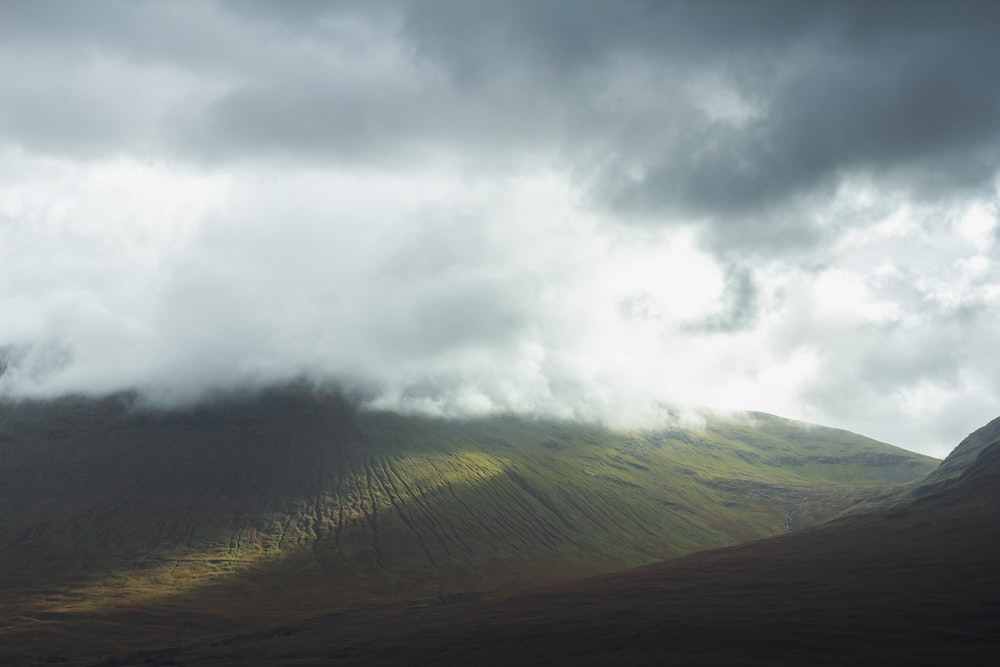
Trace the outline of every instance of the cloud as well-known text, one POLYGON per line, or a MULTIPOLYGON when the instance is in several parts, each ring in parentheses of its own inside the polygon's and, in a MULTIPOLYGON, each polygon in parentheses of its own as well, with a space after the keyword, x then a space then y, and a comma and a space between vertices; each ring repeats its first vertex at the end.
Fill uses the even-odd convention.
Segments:
POLYGON ((609 206, 656 218, 707 218, 719 225, 718 242, 733 234, 762 246, 810 241, 809 226, 780 220, 787 206, 831 194, 842 179, 857 172, 873 174, 924 195, 988 187, 997 168, 998 49, 989 28, 999 16, 993 3, 963 2, 952 7, 922 2, 873 7, 868 3, 691 3, 576 3, 571 13, 563 1, 502 3, 346 3, 275 8, 265 3, 159 4, 96 3, 87 9, 12 3, 5 9, 6 83, 15 93, 0 119, 0 132, 33 151, 168 151, 190 160, 242 160, 265 156, 368 165, 445 156, 479 163, 541 153, 595 177, 609 206))
POLYGON ((704 319, 691 325, 691 331, 708 333, 719 332, 732 332, 752 327, 756 320, 758 305, 758 291, 751 272, 747 268, 729 265, 726 269, 725 289, 720 310, 704 319))
POLYGON ((9 393, 101 392, 136 386, 163 403, 177 403, 236 386, 258 386, 299 377, 354 383, 381 406, 451 415, 510 410, 638 423, 651 418, 659 401, 761 409, 842 425, 938 452, 996 411, 1000 393, 989 349, 998 332, 998 203, 1000 79, 996 3, 740 2, 399 2, 4 3, 0 13, 0 228, 0 345, 11 345, 0 387, 9 393))
MULTIPOLYGON (((721 280, 714 263, 683 238, 659 233, 632 239, 577 209, 563 179, 544 174, 472 184, 451 178, 367 176, 332 171, 248 172, 217 179, 213 184, 163 168, 135 169, 112 163, 99 168, 65 166, 58 185, 52 173, 34 176, 60 195, 63 219, 44 209, 31 215, 32 201, 21 201, 18 219, 47 223, 7 227, 5 236, 21 247, 20 263, 4 263, 1 297, 12 316, 0 330, 3 339, 39 354, 50 347, 62 350, 60 364, 43 364, 38 371, 4 376, 8 390, 46 394, 137 386, 167 402, 186 401, 234 384, 266 384, 303 375, 371 384, 401 403, 436 402, 439 412, 460 414, 464 405, 581 416, 585 406, 613 400, 619 408, 598 410, 608 419, 636 398, 648 399, 647 387, 620 375, 623 364, 638 370, 649 362, 635 357, 629 323, 618 315, 625 300, 638 298, 649 305, 651 320, 639 327, 651 354, 671 323, 705 314, 721 280), (87 206, 101 196, 119 204, 120 225, 87 206), (147 227, 125 223, 144 215, 159 201, 164 204, 147 227), (704 280, 704 287, 678 289, 689 278, 704 280), (172 201, 188 201, 188 207, 166 207, 172 201)), ((45 189, 26 178, 3 193, 12 206, 17 194, 45 189)))

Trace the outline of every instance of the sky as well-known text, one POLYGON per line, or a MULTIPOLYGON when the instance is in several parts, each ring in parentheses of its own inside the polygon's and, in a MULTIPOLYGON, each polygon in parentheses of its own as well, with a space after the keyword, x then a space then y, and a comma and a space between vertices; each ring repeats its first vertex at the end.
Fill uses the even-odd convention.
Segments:
POLYGON ((0 390, 7 397, 134 391, 167 407, 300 378, 350 387, 372 407, 445 416, 471 416, 505 412, 596 420, 618 427, 656 426, 668 405, 760 410, 851 430, 939 457, 1000 411, 1000 39, 1000 4, 993 2, 861 2, 572 0, 309 2, 44 2, 5 0, 0 7, 0 390))

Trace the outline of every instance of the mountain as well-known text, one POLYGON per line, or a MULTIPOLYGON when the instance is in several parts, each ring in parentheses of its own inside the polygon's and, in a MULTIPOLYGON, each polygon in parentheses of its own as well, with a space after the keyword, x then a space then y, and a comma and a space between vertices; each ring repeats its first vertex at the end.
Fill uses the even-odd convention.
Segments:
MULTIPOLYGON (((951 484, 877 511, 847 516, 821 526, 724 549, 706 551, 620 573, 514 593, 450 600, 448 604, 409 604, 320 615, 264 629, 118 656, 118 664, 365 665, 565 664, 582 665, 854 665, 1000 665, 1000 571, 996 556, 1000 541, 1000 438, 986 443, 951 484)), ((959 450, 945 462, 952 467, 967 454, 959 450)))
MULTIPOLYGON (((942 468, 965 467, 950 484, 884 510, 849 516, 817 528, 720 550, 708 551, 614 575, 449 607, 316 618, 287 628, 281 651, 335 659, 337 664, 464 664, 483 657, 488 664, 679 665, 846 665, 1000 665, 1000 571, 996 556, 1000 543, 1000 438, 980 445, 976 458, 966 463, 967 449, 958 449, 942 468)), ((175 653, 195 666, 204 658, 259 655, 262 647, 276 648, 279 641, 244 637, 241 646, 175 653)))
POLYGON ((289 616, 415 599, 453 599, 620 570, 699 550, 805 528, 886 490, 924 477, 936 461, 853 434, 756 413, 708 418, 696 427, 625 433, 590 424, 505 417, 459 422, 359 410, 338 394, 296 385, 167 413, 142 407, 132 395, 0 403, 0 609, 9 620, 0 628, 0 647, 53 647, 70 653, 86 637, 100 637, 104 615, 123 609, 153 614, 130 641, 138 645, 181 639, 231 626, 256 627, 289 616), (178 629, 177 617, 203 619, 178 629))
POLYGON ((913 494, 919 496, 938 490, 949 485, 962 476, 977 460, 982 451, 1000 438, 1000 418, 997 418, 969 435, 953 450, 937 469, 912 490, 913 494))

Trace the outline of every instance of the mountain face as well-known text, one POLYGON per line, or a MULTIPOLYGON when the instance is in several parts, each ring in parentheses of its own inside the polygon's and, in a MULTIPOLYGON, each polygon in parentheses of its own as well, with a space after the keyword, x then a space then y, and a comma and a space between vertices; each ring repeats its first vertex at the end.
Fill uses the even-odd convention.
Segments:
POLYGON ((798 423, 759 413, 732 418, 709 418, 698 428, 622 433, 592 425, 508 417, 467 421, 445 421, 358 410, 336 394, 290 387, 183 411, 158 412, 138 407, 130 396, 0 404, 0 609, 21 620, 0 630, 0 637, 19 638, 40 619, 104 613, 110 608, 171 608, 195 616, 199 608, 238 617, 253 609, 254 622, 286 616, 292 598, 298 613, 421 598, 451 597, 619 570, 694 551, 806 528, 886 489, 924 477, 936 461, 846 432, 798 423))
MULTIPOLYGON (((662 665, 834 665, 857 664, 902 665, 1000 665, 1000 571, 996 555, 1000 545, 1000 436, 986 429, 977 456, 948 484, 882 510, 848 516, 812 529, 724 549, 703 552, 617 574, 554 587, 415 613, 413 609, 396 609, 386 615, 357 613, 320 618, 286 628, 289 637, 280 650, 337 659, 337 664, 464 664, 472 656, 487 656, 493 664, 662 665)), ((277 640, 247 640, 243 647, 176 651, 172 654, 195 665, 224 657, 268 658, 278 647, 277 640)), ((965 460, 968 451, 957 449, 946 470, 965 460)))
MULTIPOLYGON (((1000 438, 981 446, 977 456, 951 484, 865 514, 852 514, 824 525, 724 549, 712 550, 601 577, 477 599, 472 597, 320 615, 250 631, 185 642, 182 639, 154 650, 122 652, 116 664, 183 664, 188 665, 1000 665, 1000 438)), ((144 609, 130 609, 132 625, 124 626, 124 611, 109 615, 122 629, 159 618, 144 609)))
POLYGON ((913 490, 915 496, 925 495, 946 486, 961 476, 977 461, 977 457, 988 447, 1000 439, 1000 418, 997 418, 969 435, 955 448, 936 470, 932 473, 913 490))

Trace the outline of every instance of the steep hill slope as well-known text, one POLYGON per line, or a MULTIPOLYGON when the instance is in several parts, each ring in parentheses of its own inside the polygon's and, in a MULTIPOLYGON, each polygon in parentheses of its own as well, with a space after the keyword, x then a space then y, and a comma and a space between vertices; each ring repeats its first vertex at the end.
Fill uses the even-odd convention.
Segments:
POLYGON ((968 435, 949 455, 934 472, 913 489, 913 494, 918 496, 926 494, 942 488, 962 476, 966 470, 974 464, 982 451, 1000 438, 1000 417, 968 435))
POLYGON ((261 601, 294 599, 300 612, 499 589, 617 570, 708 547, 719 546, 807 526, 891 485, 919 478, 935 461, 857 435, 758 414, 707 421, 702 428, 621 434, 592 425, 509 418, 459 422, 358 411, 337 395, 292 387, 181 412, 159 413, 137 408, 130 397, 0 405, 0 605, 19 620, 5 628, 8 636, 45 626, 41 619, 102 612, 115 606, 167 604, 179 610, 190 604, 238 616, 254 605, 257 620, 282 617, 288 608, 261 601))
POLYGON ((156 660, 173 660, 188 666, 218 664, 376 665, 553 664, 596 665, 848 665, 1000 665, 1000 568, 995 557, 1000 543, 1000 439, 980 447, 979 454, 951 484, 899 506, 845 518, 801 532, 680 558, 590 580, 452 605, 412 605, 320 616, 262 632, 237 635, 215 641, 120 656, 123 664, 149 664, 156 660))

